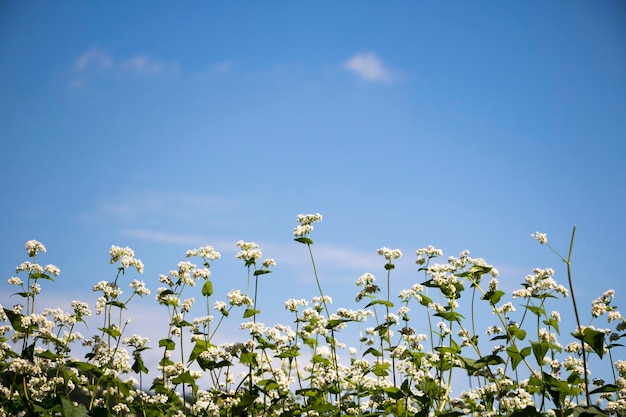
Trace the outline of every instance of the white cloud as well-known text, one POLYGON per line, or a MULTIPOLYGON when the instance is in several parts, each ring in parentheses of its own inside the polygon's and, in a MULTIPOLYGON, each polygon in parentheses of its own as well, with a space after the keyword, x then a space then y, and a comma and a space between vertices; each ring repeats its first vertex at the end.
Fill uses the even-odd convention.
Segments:
POLYGON ((79 72, 85 71, 94 68, 100 70, 106 69, 112 67, 114 64, 114 59, 109 55, 103 51, 97 48, 91 48, 75 60, 75 70, 79 72))
POLYGON ((212 75, 216 75, 225 73, 229 71, 232 65, 232 61, 223 61, 218 63, 211 66, 208 72, 212 75))
POLYGON ((215 247, 218 252, 235 252, 237 249, 235 245, 237 239, 229 239, 221 238, 217 239, 202 235, 171 233, 147 229, 126 229, 121 232, 123 235, 147 241, 172 244, 185 244, 190 248, 209 244, 215 247))
POLYGON ((354 73, 364 80, 371 82, 386 82, 388 83, 393 81, 393 72, 373 53, 361 53, 351 57, 343 63, 343 68, 354 73))
POLYGON ((107 214, 111 214, 126 220, 134 220, 148 215, 155 214, 162 218, 184 219, 205 216, 209 213, 220 214, 228 213, 238 206, 239 202, 231 199, 184 193, 161 193, 140 192, 120 195, 100 203, 99 211, 107 214))
POLYGON ((145 74, 158 75, 164 73, 168 73, 178 72, 179 67, 178 63, 163 63, 144 55, 139 54, 131 57, 120 64, 120 68, 126 71, 129 71, 140 74, 145 74))
POLYGON ((146 55, 141 54, 137 54, 125 59, 116 58, 99 48, 92 47, 77 58, 74 63, 74 77, 70 82, 71 87, 79 87, 84 86, 95 72, 112 71, 145 75, 158 76, 158 75, 175 73, 179 71, 179 64, 175 62, 164 62, 146 55))

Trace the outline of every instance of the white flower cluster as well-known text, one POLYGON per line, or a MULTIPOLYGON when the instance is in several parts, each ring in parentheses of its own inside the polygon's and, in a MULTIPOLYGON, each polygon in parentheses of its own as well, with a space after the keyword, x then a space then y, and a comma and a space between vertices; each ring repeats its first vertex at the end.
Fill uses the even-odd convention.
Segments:
POLYGON ((542 245, 547 244, 548 240, 547 235, 546 233, 535 232, 537 233, 531 234, 531 238, 532 237, 536 240, 542 245))
POLYGON ((538 268, 535 268, 532 275, 527 275, 525 279, 524 288, 513 291, 511 296, 514 298, 520 297, 521 298, 525 298, 548 292, 555 292, 560 294, 566 298, 568 294, 568 290, 562 285, 557 284, 553 277, 555 271, 551 268, 542 269, 538 268))
POLYGON ((208 245, 195 249, 191 249, 186 252, 186 257, 198 256, 203 259, 210 260, 216 260, 221 258, 221 254, 214 249, 213 246, 208 245))
POLYGON ((131 289, 133 289, 134 293, 140 296, 150 295, 150 290, 145 287, 145 282, 134 279, 129 285, 131 289))
POLYGON ((394 259, 398 259, 402 256, 402 252, 398 249, 391 249, 386 247, 382 247, 382 248, 377 249, 377 254, 380 255, 384 256, 386 260, 390 262, 394 259))
POLYGON ((46 249, 44 245, 36 240, 30 240, 26 242, 25 247, 29 257, 34 257, 36 256, 38 252, 46 252, 46 249))
POLYGON ((133 256, 135 256, 134 252, 131 248, 127 247, 122 248, 118 246, 112 245, 109 251, 111 258, 109 263, 113 264, 119 261, 122 268, 127 268, 132 267, 136 268, 138 273, 143 273, 144 269, 143 263, 138 259, 133 256))
POLYGON ((240 290, 236 289, 231 290, 227 295, 228 300, 231 305, 238 306, 246 305, 249 306, 253 304, 251 299, 246 295, 245 294, 241 294, 240 290))
POLYGON ((261 258, 262 254, 258 244, 254 242, 244 242, 243 240, 239 240, 235 245, 242 250, 236 254, 236 258, 243 260, 247 262, 253 262, 257 259, 261 258))
POLYGON ((305 299, 290 299, 285 302, 285 309, 286 309, 294 313, 297 313, 299 305, 300 306, 305 307, 309 304, 308 303, 305 299))
POLYGON ((296 217, 299 224, 294 230, 294 237, 304 237, 310 234, 310 233, 314 228, 313 223, 322 221, 322 215, 318 213, 313 214, 300 214, 296 217))

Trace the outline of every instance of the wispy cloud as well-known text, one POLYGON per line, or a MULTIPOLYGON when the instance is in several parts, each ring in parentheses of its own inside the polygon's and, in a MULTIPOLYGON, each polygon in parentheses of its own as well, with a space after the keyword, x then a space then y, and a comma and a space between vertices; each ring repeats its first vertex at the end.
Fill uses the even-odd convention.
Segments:
POLYGON ((204 235, 194 234, 186 234, 172 233, 154 230, 141 229, 126 229, 122 231, 122 235, 146 241, 170 244, 183 244, 190 247, 197 246, 201 246, 209 244, 215 247, 219 251, 230 251, 234 252, 236 248, 235 244, 237 240, 223 238, 215 239, 204 235))
POLYGON ((97 48, 91 48, 75 60, 74 69, 78 72, 82 72, 91 69, 103 70, 112 67, 114 63, 114 59, 109 55, 103 51, 97 48))
POLYGON ((164 63, 147 56, 139 54, 140 55, 135 55, 120 63, 120 68, 123 70, 133 72, 139 74, 159 75, 165 73, 176 73, 179 69, 179 63, 164 63))
POLYGON ((391 83, 394 79, 394 74, 392 70, 384 64, 376 54, 372 53, 360 53, 351 57, 343 63, 343 69, 347 70, 355 74, 365 81, 372 82, 380 82, 391 83))
MULTIPOLYGON (((367 252, 358 250, 351 247, 336 245, 332 245, 320 243, 315 245, 314 255, 317 264, 323 269, 327 267, 333 270, 353 270, 357 273, 381 269, 382 261, 372 250, 367 252)), ((173 233, 145 228, 123 229, 123 235, 146 241, 170 244, 183 244, 191 247, 211 244, 217 251, 233 255, 239 250, 235 245, 239 238, 233 238, 209 236, 198 234, 187 234, 173 233)), ((279 265, 289 267, 301 267, 310 263, 308 252, 301 245, 291 242, 285 243, 264 242, 260 244, 264 257, 275 258, 279 265)), ((356 275, 349 278, 356 279, 356 275)))
POLYGON ((178 62, 166 62, 144 54, 137 54, 124 58, 115 57, 111 54, 97 47, 92 47, 76 58, 73 65, 73 77, 70 84, 75 87, 79 87, 85 85, 96 73, 113 72, 149 76, 157 76, 169 74, 177 74, 180 70, 180 66, 178 62))
POLYGON ((227 60, 228 61, 223 61, 215 64, 210 67, 208 72, 212 75, 216 75, 223 74, 227 72, 231 69, 232 65, 232 62, 227 60))
POLYGON ((101 203, 99 210, 122 218, 126 220, 134 220, 154 213, 164 218, 192 218, 196 215, 206 215, 210 213, 228 213, 239 205, 238 201, 224 198, 184 193, 142 192, 121 195, 101 203))

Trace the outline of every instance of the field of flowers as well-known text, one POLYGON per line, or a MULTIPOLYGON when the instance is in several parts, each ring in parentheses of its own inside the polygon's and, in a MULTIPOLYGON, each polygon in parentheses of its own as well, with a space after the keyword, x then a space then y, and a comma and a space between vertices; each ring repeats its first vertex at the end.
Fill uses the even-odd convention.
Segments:
POLYGON ((443 251, 432 246, 416 250, 416 285, 390 295, 390 281, 400 249, 378 248, 386 275, 380 283, 368 272, 356 279, 355 300, 363 307, 357 310, 335 307, 318 280, 312 236, 313 225, 323 219, 320 214, 298 215, 293 239, 308 252, 319 295, 310 299, 287 299, 283 305, 293 318, 291 326, 263 324, 257 305, 259 276, 271 273, 276 261, 262 258, 258 244, 239 240, 237 256, 247 269, 248 288, 231 290, 221 302, 214 294, 210 266, 221 257, 211 245, 188 251, 175 270, 159 277, 161 287, 153 296, 142 281, 126 277, 142 273, 144 267, 131 248, 110 247, 110 262, 116 267, 114 280, 95 283, 96 301, 92 311, 85 301, 72 301, 72 312, 54 308, 37 309, 42 280, 54 281, 61 271, 55 265, 38 263, 46 248, 34 239, 25 244, 28 259, 17 266, 16 275, 7 281, 20 304, 0 308, 0 416, 359 416, 547 416, 626 415, 626 362, 620 341, 626 336, 626 321, 613 303, 614 291, 608 290, 594 300, 590 309, 576 306, 571 265, 575 227, 567 257, 550 246, 544 233, 531 235, 566 265, 568 283, 556 283, 553 269, 534 269, 511 295, 498 288, 497 268, 467 252, 444 258, 443 251), (169 322, 161 339, 153 343, 139 335, 125 335, 127 319, 132 316, 132 298, 154 296, 160 308, 168 310, 169 322), (240 322, 241 337, 228 343, 216 343, 217 335, 226 319, 240 322), (551 309, 556 303, 577 319, 575 329, 562 329, 560 313, 551 309), (89 338, 82 335, 87 316, 98 315, 101 326, 89 338), (160 351, 157 368, 149 370, 143 356, 148 348, 160 351), (356 340, 343 340, 353 326, 365 329, 356 340), (477 318, 488 316, 495 321, 487 328, 477 325, 477 318), (193 304, 204 306, 204 316, 191 317, 193 304), (454 396, 452 386, 461 379, 467 388, 454 396), (610 375, 604 380, 590 375, 610 375))

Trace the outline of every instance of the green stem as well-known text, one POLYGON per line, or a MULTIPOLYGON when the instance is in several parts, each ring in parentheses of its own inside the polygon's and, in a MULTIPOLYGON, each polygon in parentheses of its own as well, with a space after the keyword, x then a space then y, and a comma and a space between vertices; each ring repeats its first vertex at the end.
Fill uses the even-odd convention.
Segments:
MULTIPOLYGON (((567 266, 567 271, 569 287, 570 292, 577 325, 577 332, 582 334, 582 329, 575 297, 571 269, 571 261, 576 229, 576 225, 574 225, 567 259, 565 262, 567 266)), ((587 360, 585 348, 585 342, 581 339, 581 345, 583 364, 585 391, 587 405, 591 404, 589 389, 588 373, 587 366, 587 360)))

